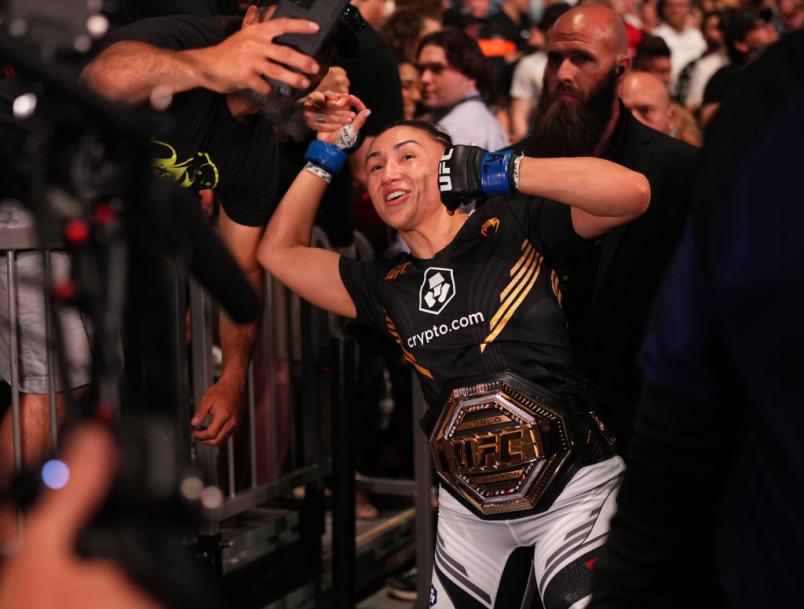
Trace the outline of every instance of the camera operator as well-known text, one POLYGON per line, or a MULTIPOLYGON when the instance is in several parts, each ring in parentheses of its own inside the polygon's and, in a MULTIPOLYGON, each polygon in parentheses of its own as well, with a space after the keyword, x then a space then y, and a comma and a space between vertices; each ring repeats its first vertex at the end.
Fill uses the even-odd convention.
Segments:
MULTIPOLYGON (((275 8, 250 5, 241 23, 182 15, 144 19, 113 32, 109 46, 83 70, 82 80, 109 99, 135 104, 149 100, 158 107, 160 98, 172 100, 167 111, 174 124, 172 131, 153 134, 153 161, 156 172, 196 191, 212 189, 222 205, 217 224, 221 237, 258 293, 262 294, 262 271, 256 260, 256 249, 275 202, 277 187, 277 147, 271 125, 286 121, 299 108, 298 100, 324 77, 336 51, 357 54, 358 43, 353 28, 354 14, 344 15, 315 59, 275 42, 276 37, 289 33, 314 34, 320 27, 311 21, 285 18, 269 20, 275 8), (266 77, 286 83, 295 89, 292 96, 284 96, 266 81, 266 77)), ((223 443, 234 430, 257 325, 237 325, 221 313, 220 330, 223 364, 219 380, 207 391, 192 418, 195 439, 213 446, 223 443), (207 428, 199 428, 209 416, 207 428)), ((355 115, 343 107, 347 97, 327 95, 305 109, 304 118, 312 129, 331 129, 333 124, 350 120, 355 115)))

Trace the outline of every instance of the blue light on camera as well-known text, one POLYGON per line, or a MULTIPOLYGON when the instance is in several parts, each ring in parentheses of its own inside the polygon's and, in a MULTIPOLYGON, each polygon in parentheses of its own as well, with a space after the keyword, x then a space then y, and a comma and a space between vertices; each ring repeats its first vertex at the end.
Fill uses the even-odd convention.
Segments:
POLYGON ((61 460, 54 459, 46 462, 43 466, 41 472, 42 482, 48 487, 54 490, 62 489, 69 482, 70 472, 68 466, 61 460))

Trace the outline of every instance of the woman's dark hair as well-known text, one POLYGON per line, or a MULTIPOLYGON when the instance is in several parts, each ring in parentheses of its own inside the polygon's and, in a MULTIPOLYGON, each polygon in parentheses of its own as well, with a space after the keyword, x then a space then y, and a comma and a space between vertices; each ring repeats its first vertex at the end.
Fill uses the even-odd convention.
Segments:
POLYGON ((397 57, 414 64, 418 41, 421 35, 425 17, 430 16, 412 9, 407 8, 398 10, 385 21, 379 32, 392 49, 397 57))
POLYGON ((416 119, 412 120, 402 120, 394 122, 384 128, 380 135, 393 128, 400 127, 407 127, 416 129, 423 132, 446 147, 452 146, 452 141, 450 136, 439 128, 433 123, 416 119))
POLYGON ((423 37, 417 49, 417 58, 424 46, 437 46, 442 48, 449 64, 467 77, 476 81, 478 90, 482 93, 489 93, 493 86, 491 79, 488 63, 475 39, 461 30, 450 28, 446 28, 423 37))

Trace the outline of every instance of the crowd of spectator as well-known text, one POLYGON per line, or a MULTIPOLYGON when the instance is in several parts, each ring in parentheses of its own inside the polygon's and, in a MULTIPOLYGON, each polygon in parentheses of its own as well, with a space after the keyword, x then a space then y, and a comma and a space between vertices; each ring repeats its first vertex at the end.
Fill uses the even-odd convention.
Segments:
MULTIPOLYGON (((694 145, 702 144, 701 130, 711 116, 711 109, 725 97, 729 80, 727 75, 757 56, 762 49, 786 33, 804 27, 801 3, 796 1, 764 2, 668 0, 662 2, 617 1, 601 2, 616 11, 625 22, 634 71, 650 72, 665 85, 672 109, 668 133, 694 145), (727 66, 732 66, 713 81, 713 76, 727 66)), ((575 4, 547 1, 536 10, 526 2, 507 0, 495 8, 494 3, 465 1, 441 13, 442 27, 462 30, 476 40, 486 59, 485 65, 495 78, 481 91, 484 100, 494 112, 511 143, 523 138, 528 130, 530 117, 539 98, 546 59, 545 48, 546 34, 558 16, 575 4)), ((410 57, 416 40, 432 30, 442 7, 438 2, 420 4, 415 0, 397 3, 397 9, 387 18, 384 34, 394 31, 395 23, 408 21, 407 15, 416 15, 420 25, 407 31, 408 52, 398 53, 398 35, 385 35, 400 56, 410 57)))
MULTIPOLYGON (((432 120, 458 143, 472 143, 492 150, 512 145, 533 134, 533 122, 539 104, 548 57, 547 41, 550 28, 576 2, 511 0, 398 0, 394 3, 369 0, 352 2, 378 35, 394 60, 374 61, 379 71, 395 63, 401 85, 402 111, 396 118, 432 120)), ((622 18, 627 32, 630 76, 617 83, 617 93, 636 118, 648 126, 694 146, 702 146, 704 129, 742 67, 759 55, 764 48, 787 33, 804 27, 804 9, 800 0, 614 0, 594 3, 608 6, 622 18)), ((358 223, 381 251, 395 242, 375 224, 366 206, 359 206, 365 181, 357 179, 358 190, 352 194, 358 223)), ((371 108, 372 91, 383 90, 375 105, 388 106, 388 84, 372 77, 366 81, 377 85, 357 92, 353 75, 351 90, 371 108)), ((351 233, 331 225, 328 230, 340 245, 351 233)), ((246 3, 218 3, 218 10, 230 10, 246 3)), ((344 221, 341 213, 333 224, 342 225, 344 221)), ((385 120, 390 121, 392 113, 384 112, 385 120)))

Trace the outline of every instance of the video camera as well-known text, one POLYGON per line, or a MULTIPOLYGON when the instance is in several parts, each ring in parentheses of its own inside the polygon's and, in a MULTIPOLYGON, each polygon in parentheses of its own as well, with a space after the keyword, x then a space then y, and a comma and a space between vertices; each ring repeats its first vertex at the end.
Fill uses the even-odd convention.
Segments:
MULTIPOLYGON (((39 230, 62 236, 65 222, 82 219, 91 229, 86 243, 70 243, 78 297, 72 302, 87 316, 93 329, 93 370, 90 394, 83 402, 79 418, 96 420, 104 408, 119 412, 111 426, 120 440, 121 470, 104 507, 80 537, 76 551, 84 555, 108 558, 118 563, 133 580, 163 604, 174 609, 219 609, 226 605, 216 582, 187 549, 193 523, 201 522, 201 504, 180 491, 188 476, 200 479, 171 429, 182 380, 170 364, 177 350, 165 329, 169 304, 167 262, 188 268, 236 321, 245 322, 256 317, 258 301, 234 260, 210 229, 192 195, 153 177, 148 140, 161 123, 157 113, 111 104, 95 96, 77 82, 79 59, 108 28, 100 3, 86 0, 0 0, 0 62, 13 65, 23 93, 14 99, 12 115, 2 117, 4 126, 13 126, 20 141, 0 163, 3 172, 23 186, 19 192, 0 191, 0 199, 12 195, 34 212, 39 230), (152 363, 136 389, 124 373, 119 346, 124 342, 128 361, 134 358, 126 343, 136 333, 137 358, 152 363), (115 210, 115 220, 100 227, 95 213, 100 202, 115 210), (147 296, 148 304, 131 314, 132 298, 147 296), (129 410, 120 418, 121 403, 129 410)), ((39 478, 29 471, 28 480, 39 478)))

